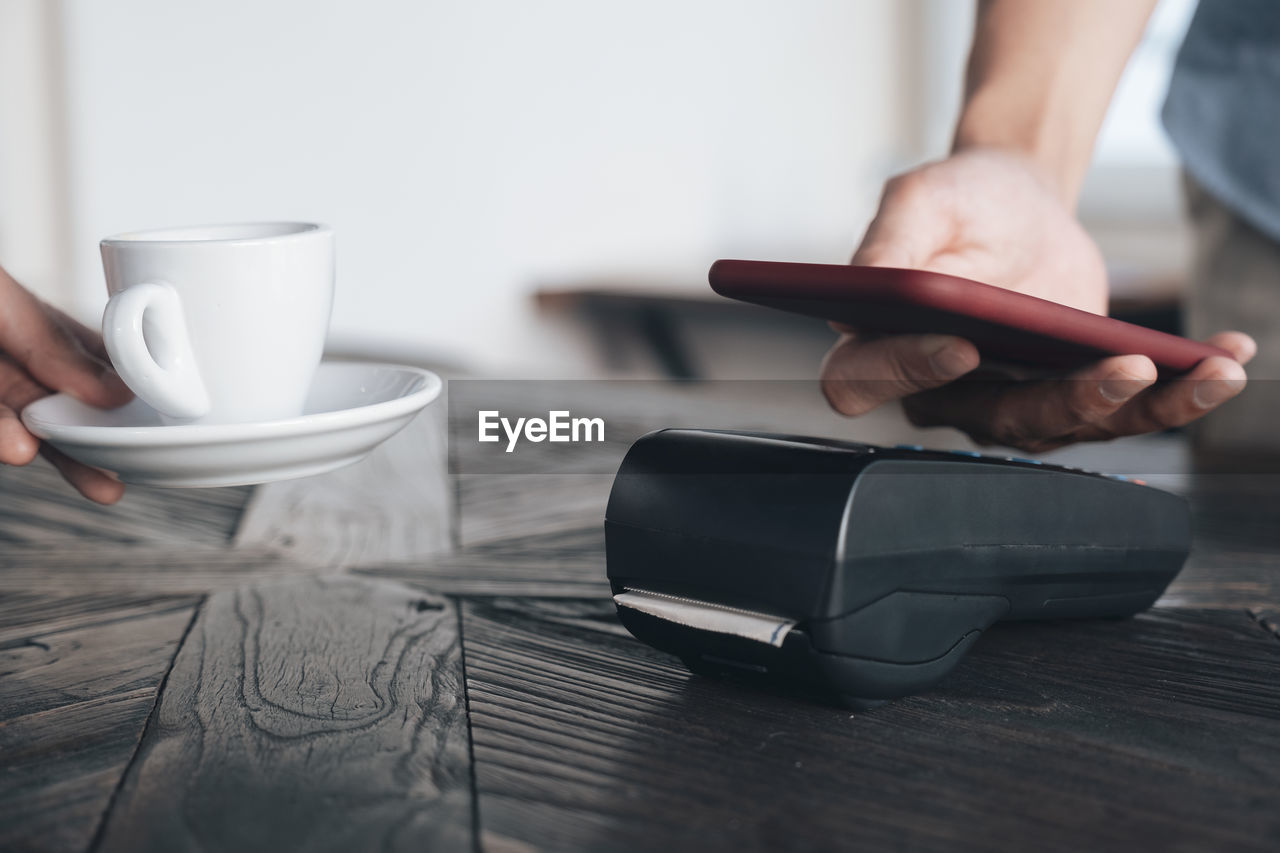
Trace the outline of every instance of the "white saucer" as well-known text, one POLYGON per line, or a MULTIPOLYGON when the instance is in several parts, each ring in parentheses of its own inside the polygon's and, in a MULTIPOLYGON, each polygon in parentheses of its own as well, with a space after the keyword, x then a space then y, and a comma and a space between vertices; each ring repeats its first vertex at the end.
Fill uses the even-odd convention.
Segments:
POLYGON ((156 412, 138 399, 113 411, 94 409, 61 393, 41 399, 26 408, 21 416, 29 431, 71 457, 86 464, 116 472, 124 482, 165 487, 207 487, 256 484, 313 475, 354 463, 401 429, 442 390, 442 381, 434 373, 416 368, 378 364, 330 362, 321 364, 314 378, 303 416, 266 422, 217 425, 162 425, 156 412))

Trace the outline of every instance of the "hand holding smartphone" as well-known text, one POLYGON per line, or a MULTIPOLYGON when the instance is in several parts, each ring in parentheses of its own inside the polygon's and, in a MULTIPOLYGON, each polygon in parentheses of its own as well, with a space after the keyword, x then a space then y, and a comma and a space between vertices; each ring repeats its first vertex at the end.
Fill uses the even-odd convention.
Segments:
POLYGON ((715 291, 728 297, 839 323, 856 332, 838 339, 822 364, 820 388, 834 410, 854 417, 897 399, 915 426, 949 426, 960 430, 979 444, 1015 447, 1026 453, 1040 453, 1069 444, 1165 430, 1196 420, 1242 391, 1247 380, 1240 366, 1253 354, 1254 342, 1237 332, 1221 332, 1210 345, 1177 337, 1023 294, 958 277, 914 269, 723 260, 711 267, 710 280, 715 291), (974 370, 984 361, 1033 367, 1032 371, 974 370))
POLYGON ((948 334, 972 341, 983 357, 1034 367, 1074 369, 1114 355, 1145 355, 1154 362, 1161 376, 1184 375, 1209 356, 1233 356, 1221 348, 955 276, 919 270, 878 267, 737 260, 718 260, 711 268, 708 279, 715 292, 730 298, 844 324, 863 331, 893 334, 948 334))

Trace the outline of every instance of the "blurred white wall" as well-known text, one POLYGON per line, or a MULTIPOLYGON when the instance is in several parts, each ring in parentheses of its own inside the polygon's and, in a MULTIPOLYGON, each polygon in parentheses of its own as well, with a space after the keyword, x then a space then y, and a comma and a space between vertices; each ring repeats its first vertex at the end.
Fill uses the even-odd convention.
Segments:
POLYGON ((876 202, 878 182, 910 149, 912 75, 903 69, 920 58, 902 46, 903 3, 892 0, 648 0, 622 3, 593 0, 199 0, 66 0, 62 6, 69 143, 70 297, 77 314, 96 318, 104 301, 96 241, 111 232, 164 225, 269 218, 307 218, 331 223, 339 235, 339 287, 331 332, 340 341, 368 340, 454 356, 482 369, 524 372, 568 369, 573 353, 536 326, 527 295, 536 285, 610 276, 703 286, 708 262, 722 255, 839 262, 846 257, 876 202))
POLYGON ((0 0, 0 265, 29 288, 47 299, 64 302, 69 295, 70 264, 67 250, 71 242, 67 190, 65 112, 60 29, 57 4, 39 0, 0 0))

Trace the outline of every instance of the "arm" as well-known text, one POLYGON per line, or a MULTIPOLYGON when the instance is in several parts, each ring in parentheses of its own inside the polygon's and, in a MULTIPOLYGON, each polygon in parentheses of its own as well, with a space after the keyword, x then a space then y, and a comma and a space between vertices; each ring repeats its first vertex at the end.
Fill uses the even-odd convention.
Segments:
MULTIPOLYGON (((857 264, 919 268, 966 277, 1097 313, 1107 312, 1107 274, 1099 251, 1072 213, 1095 138, 1117 80, 1154 4, 1149 0, 1120 3, 1097 0, 985 0, 980 3, 964 103, 951 156, 894 178, 886 185, 878 211, 852 261, 857 264)), ((834 409, 855 416, 897 398, 917 426, 956 426, 978 442, 1008 445, 1038 452, 1074 442, 1161 430, 1193 421, 1240 392, 1245 384, 1244 364, 1256 347, 1246 335, 1227 331, 1209 339, 1236 356, 1208 358, 1182 381, 1155 385, 1156 368, 1147 357, 1134 355, 1104 359, 1063 379, 1031 381, 969 377, 979 364, 977 349, 961 338, 939 335, 860 336, 855 328, 845 332, 822 364, 823 390, 834 409)))
POLYGON ((980 0, 966 80, 964 106, 956 129, 954 149, 993 148, 1019 152, 1027 156, 1050 178, 1067 207, 1074 208, 1096 137, 1125 64, 1139 40, 1157 0, 980 0))

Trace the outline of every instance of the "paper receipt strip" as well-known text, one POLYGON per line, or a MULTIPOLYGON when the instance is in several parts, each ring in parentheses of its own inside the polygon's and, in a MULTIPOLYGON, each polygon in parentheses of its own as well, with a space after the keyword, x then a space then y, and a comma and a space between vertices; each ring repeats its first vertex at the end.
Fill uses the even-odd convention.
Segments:
POLYGON ((612 597, 618 606, 625 607, 684 626, 716 633, 732 635, 779 647, 796 621, 775 616, 682 597, 636 589, 628 589, 612 597))

